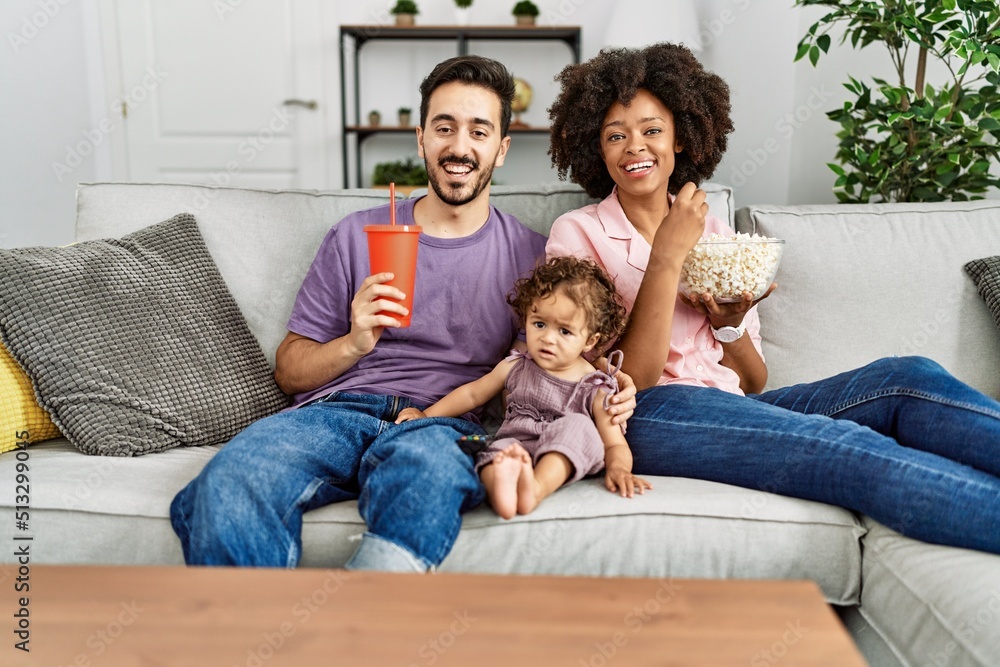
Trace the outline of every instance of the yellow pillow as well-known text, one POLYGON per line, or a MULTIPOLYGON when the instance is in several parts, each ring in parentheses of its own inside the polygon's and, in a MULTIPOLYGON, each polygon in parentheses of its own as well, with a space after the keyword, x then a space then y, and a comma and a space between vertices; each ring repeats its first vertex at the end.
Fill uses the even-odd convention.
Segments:
POLYGON ((15 449, 19 442, 36 442, 60 436, 60 432, 52 422, 47 412, 37 404, 31 381, 4 346, 0 344, 0 453, 15 449))

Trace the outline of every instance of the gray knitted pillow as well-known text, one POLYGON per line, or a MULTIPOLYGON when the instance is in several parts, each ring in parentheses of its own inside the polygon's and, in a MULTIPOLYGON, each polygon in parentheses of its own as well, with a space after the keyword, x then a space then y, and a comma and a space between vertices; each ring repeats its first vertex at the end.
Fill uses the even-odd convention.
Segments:
POLYGON ((39 402, 67 438, 86 454, 129 456, 161 451, 180 445, 204 445, 225 442, 250 423, 287 405, 287 400, 274 381, 260 346, 249 330, 206 247, 193 216, 184 214, 116 240, 89 241, 62 248, 25 248, 0 251, 0 338, 33 382, 39 402))
POLYGON ((971 261, 964 265, 966 271, 973 279, 977 286, 979 293, 983 298, 992 314, 995 323, 1000 327, 1000 255, 971 261))

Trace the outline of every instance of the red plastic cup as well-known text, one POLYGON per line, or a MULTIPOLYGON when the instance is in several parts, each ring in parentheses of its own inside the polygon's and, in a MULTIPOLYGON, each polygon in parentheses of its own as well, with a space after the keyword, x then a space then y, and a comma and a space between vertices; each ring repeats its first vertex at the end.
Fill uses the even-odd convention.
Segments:
MULTIPOLYGON (((368 225, 363 228, 368 237, 370 268, 371 275, 384 272, 394 273, 394 278, 386 284, 395 287, 404 293, 405 297, 402 301, 381 297, 401 304, 412 314, 417 259, 418 241, 422 228, 416 225, 368 225)), ((411 315, 403 317, 396 313, 383 311, 379 313, 400 320, 402 327, 410 327, 411 315)))

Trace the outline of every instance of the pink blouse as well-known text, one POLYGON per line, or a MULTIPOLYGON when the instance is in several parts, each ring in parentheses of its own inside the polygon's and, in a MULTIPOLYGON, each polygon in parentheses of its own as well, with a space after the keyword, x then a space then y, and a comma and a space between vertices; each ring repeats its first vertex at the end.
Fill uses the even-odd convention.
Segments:
MULTIPOLYGON (((651 250, 650 244, 636 231, 628 220, 618 200, 616 189, 603 201, 567 213, 559 217, 552 226, 546 247, 547 257, 570 255, 592 259, 604 268, 614 280, 630 313, 645 272, 651 250)), ((679 384, 712 387, 741 395, 738 373, 720 364, 723 354, 722 344, 715 340, 707 318, 685 304, 675 295, 675 310, 669 354, 658 384, 679 384)), ((760 323, 755 305, 745 316, 746 331, 757 351, 761 353, 760 323)), ((710 215, 706 219, 704 235, 715 233, 731 236, 735 233, 727 224, 710 215)))

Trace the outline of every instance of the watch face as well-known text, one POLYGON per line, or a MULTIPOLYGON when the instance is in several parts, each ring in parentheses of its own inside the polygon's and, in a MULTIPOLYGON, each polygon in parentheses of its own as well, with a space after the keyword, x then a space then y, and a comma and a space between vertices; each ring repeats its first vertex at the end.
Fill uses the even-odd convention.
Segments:
POLYGON ((721 327, 713 332, 716 339, 721 342, 726 343, 734 342, 740 338, 742 334, 737 328, 728 326, 726 327, 721 327))

